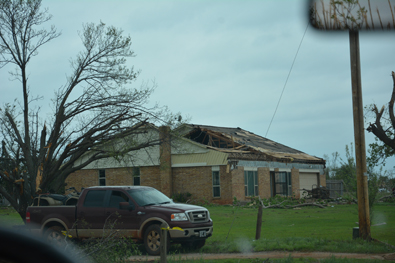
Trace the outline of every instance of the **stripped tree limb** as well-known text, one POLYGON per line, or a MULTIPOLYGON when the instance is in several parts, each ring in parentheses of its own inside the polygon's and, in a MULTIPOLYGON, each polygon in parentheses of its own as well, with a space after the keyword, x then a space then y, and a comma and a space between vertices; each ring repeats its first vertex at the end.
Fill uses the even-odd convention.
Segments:
POLYGON ((395 196, 393 195, 386 195, 388 196, 384 196, 379 199, 379 201, 384 201, 389 199, 393 199, 394 198, 395 200, 395 196))
POLYGON ((300 207, 312 206, 316 206, 320 208, 325 208, 325 206, 319 204, 309 203, 293 205, 282 205, 283 203, 287 201, 287 200, 282 201, 281 203, 272 205, 269 202, 269 205, 267 206, 264 205, 263 201, 259 196, 259 202, 261 206, 265 209, 270 208, 286 208, 288 209, 300 207))
POLYGON ((324 208, 326 207, 320 204, 310 203, 306 203, 304 204, 300 204, 292 206, 286 205, 287 208, 293 208, 302 207, 311 206, 315 206, 320 208, 324 208))

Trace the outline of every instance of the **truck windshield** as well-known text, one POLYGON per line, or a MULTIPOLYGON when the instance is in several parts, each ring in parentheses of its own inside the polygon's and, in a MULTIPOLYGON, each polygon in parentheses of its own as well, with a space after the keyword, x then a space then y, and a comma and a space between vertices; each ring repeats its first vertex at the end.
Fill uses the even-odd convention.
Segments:
POLYGON ((158 190, 151 188, 148 188, 144 189, 138 189, 128 190, 128 192, 132 198, 136 201, 139 206, 145 206, 162 204, 166 204, 173 203, 172 200, 158 190))

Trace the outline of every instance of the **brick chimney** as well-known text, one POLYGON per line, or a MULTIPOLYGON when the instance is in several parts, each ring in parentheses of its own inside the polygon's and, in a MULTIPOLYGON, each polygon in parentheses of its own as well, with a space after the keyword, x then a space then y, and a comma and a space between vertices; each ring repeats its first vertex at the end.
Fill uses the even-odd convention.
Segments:
POLYGON ((160 126, 159 129, 159 134, 160 144, 159 148, 160 160, 160 178, 161 192, 162 192, 170 198, 172 194, 172 180, 171 157, 171 153, 170 130, 170 126, 160 126))

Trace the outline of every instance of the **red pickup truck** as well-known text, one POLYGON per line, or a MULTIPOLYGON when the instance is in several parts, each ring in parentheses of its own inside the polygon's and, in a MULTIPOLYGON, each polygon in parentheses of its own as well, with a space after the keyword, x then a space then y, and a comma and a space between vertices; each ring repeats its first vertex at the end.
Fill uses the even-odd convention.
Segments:
POLYGON ((204 246, 206 239, 212 235, 213 225, 209 212, 206 208, 193 205, 175 203, 161 192, 151 187, 139 186, 103 186, 99 187, 90 187, 83 190, 76 205, 40 206, 29 206, 26 215, 26 221, 31 231, 42 236, 51 242, 64 242, 64 236, 60 231, 65 231, 75 239, 98 238, 103 236, 103 231, 113 230, 118 232, 121 237, 129 237, 139 242, 144 242, 145 249, 151 255, 157 255, 161 252, 159 248, 161 237, 160 225, 164 223, 169 227, 169 240, 173 243, 180 243, 186 246, 192 246, 198 248, 204 246))

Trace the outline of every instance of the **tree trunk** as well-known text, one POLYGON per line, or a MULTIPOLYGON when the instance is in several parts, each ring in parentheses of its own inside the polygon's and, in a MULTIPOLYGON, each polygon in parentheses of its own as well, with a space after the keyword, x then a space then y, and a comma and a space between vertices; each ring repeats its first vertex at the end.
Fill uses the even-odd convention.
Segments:
POLYGON ((28 205, 26 202, 21 203, 23 204, 20 203, 18 208, 17 211, 21 217, 24 223, 26 224, 26 212, 28 205))

